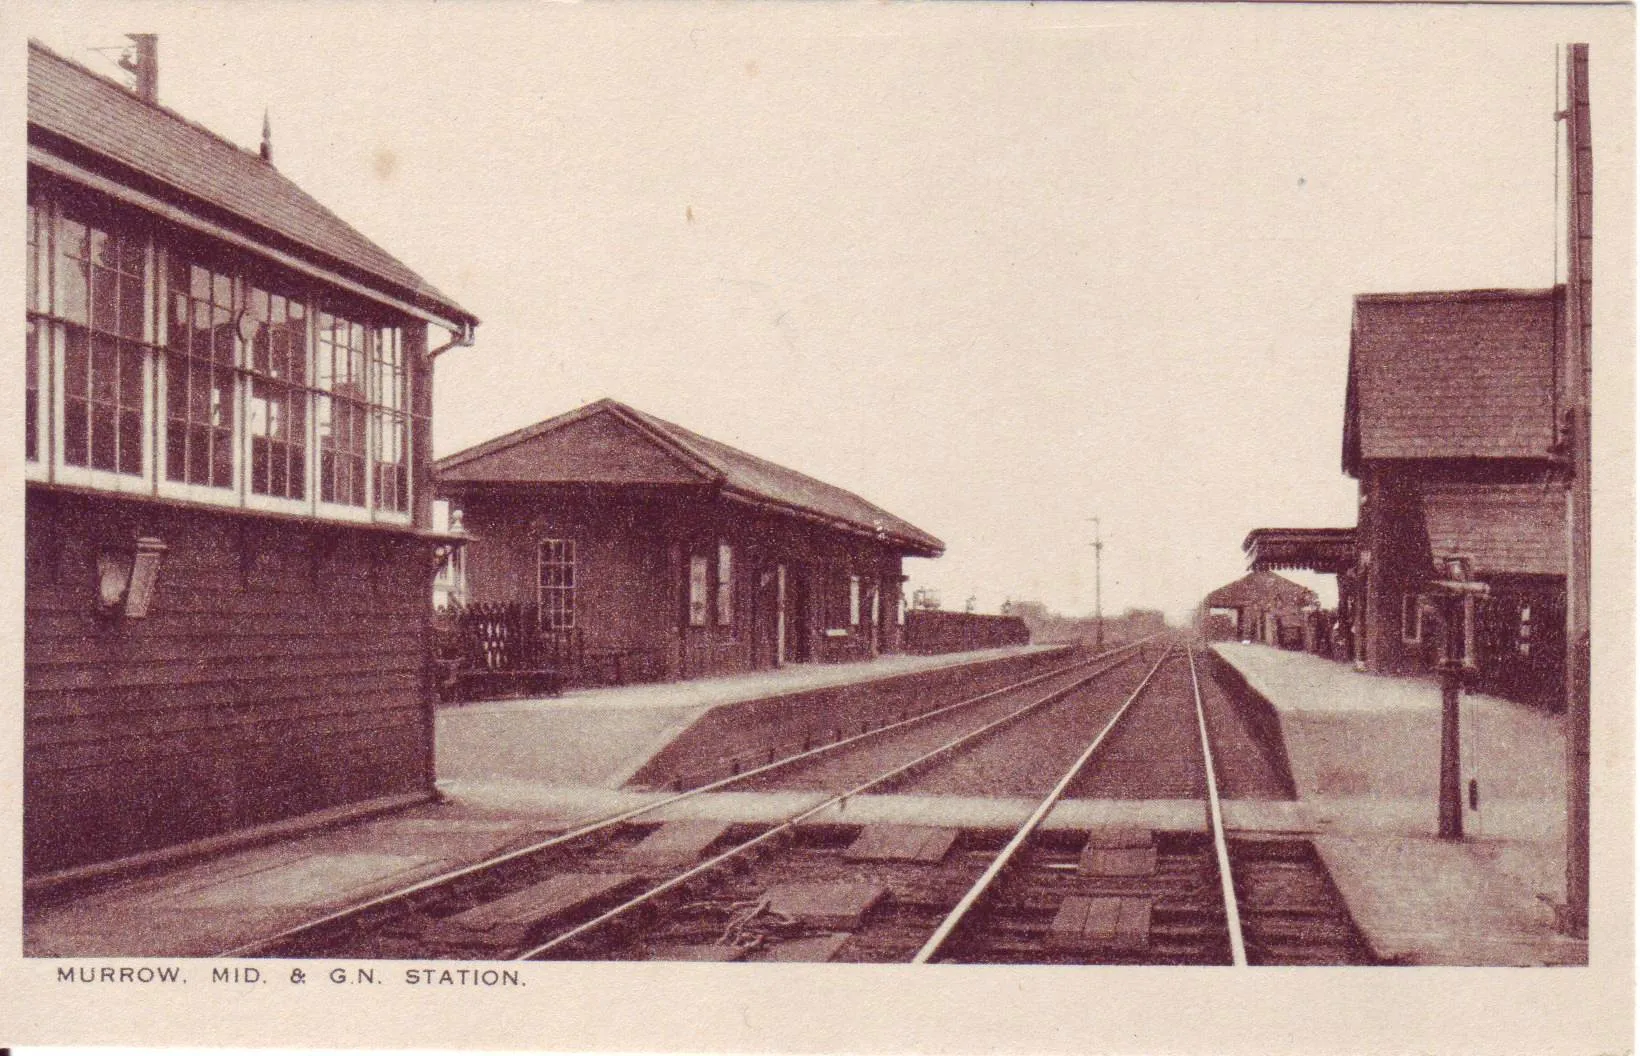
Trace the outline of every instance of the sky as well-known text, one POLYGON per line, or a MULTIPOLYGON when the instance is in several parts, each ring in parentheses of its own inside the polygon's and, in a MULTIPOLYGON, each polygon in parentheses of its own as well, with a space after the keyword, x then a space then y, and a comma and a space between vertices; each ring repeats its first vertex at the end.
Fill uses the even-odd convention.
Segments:
MULTIPOLYGON (((1251 527, 1353 526, 1357 487, 1338 467, 1352 297, 1361 292, 1548 286, 1557 278, 1556 45, 1628 17, 1623 11, 1349 6, 410 4, 36 7, 27 32, 105 74, 127 30, 160 33, 160 101, 253 151, 268 109, 279 170, 480 318, 476 346, 439 357, 435 387, 435 452, 441 456, 607 395, 856 492, 946 541, 943 558, 907 561, 911 585, 935 588, 948 608, 1032 598, 1068 615, 1094 609, 1094 518, 1100 519, 1103 611, 1152 606, 1177 617, 1245 570, 1240 542, 1251 527)), ((1629 98, 1601 110, 1602 69, 1633 64, 1627 35, 1618 48, 1593 52, 1597 123, 1629 98)), ((1294 575, 1332 599, 1332 577, 1294 575)))

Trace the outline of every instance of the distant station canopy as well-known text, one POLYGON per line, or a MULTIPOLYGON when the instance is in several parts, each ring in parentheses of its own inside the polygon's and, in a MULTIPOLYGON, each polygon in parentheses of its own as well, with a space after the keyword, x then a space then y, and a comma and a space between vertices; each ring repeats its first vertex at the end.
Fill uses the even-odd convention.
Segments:
POLYGON ((1305 570, 1326 574, 1342 574, 1349 571, 1357 562, 1356 531, 1352 528, 1259 528, 1250 532, 1242 544, 1251 571, 1305 570))

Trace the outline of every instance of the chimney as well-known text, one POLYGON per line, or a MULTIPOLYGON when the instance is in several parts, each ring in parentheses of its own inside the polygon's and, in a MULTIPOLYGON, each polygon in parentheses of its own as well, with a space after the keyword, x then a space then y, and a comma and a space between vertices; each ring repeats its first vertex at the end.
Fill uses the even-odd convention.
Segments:
POLYGON ((157 105, 158 60, 157 35, 150 33, 126 35, 134 42, 136 54, 123 56, 120 61, 121 67, 134 74, 136 79, 135 92, 139 99, 151 105, 157 105))
POLYGON ((269 113, 265 108, 260 151, 260 156, 263 161, 271 165, 273 158, 273 149, 271 139, 271 125, 269 113))

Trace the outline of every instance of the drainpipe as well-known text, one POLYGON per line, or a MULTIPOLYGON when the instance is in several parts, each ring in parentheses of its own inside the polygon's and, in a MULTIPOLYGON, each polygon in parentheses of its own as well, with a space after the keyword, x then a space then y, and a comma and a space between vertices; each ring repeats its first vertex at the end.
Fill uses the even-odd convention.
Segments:
POLYGON ((470 321, 462 321, 460 331, 453 331, 451 340, 442 345, 427 351, 426 359, 430 362, 444 352, 456 347, 470 347, 474 345, 474 338, 475 324, 470 321))

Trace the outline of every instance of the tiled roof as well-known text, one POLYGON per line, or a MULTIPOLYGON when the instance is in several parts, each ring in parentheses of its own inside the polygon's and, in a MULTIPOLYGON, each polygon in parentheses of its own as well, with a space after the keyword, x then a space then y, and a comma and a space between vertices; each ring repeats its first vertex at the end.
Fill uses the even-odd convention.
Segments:
POLYGON ((174 194, 224 211, 256 232, 287 240, 320 262, 357 270, 389 292, 399 292, 456 321, 477 322, 473 316, 330 211, 267 162, 168 109, 143 102, 125 88, 30 41, 28 77, 28 124, 153 180, 174 194))
POLYGON ((1270 611, 1299 609, 1317 602, 1316 592, 1270 571, 1255 571, 1208 594, 1204 603, 1209 608, 1234 608, 1259 607, 1270 611))
POLYGON ((942 541, 850 492, 740 450, 611 399, 605 399, 438 460, 435 471, 441 482, 476 483, 603 483, 621 485, 665 483, 686 471, 692 479, 715 485, 731 496, 844 525, 855 531, 889 541, 921 556, 936 556, 944 550, 942 541), (668 474, 648 456, 619 443, 607 430, 592 428, 598 418, 613 419, 668 454, 675 464, 668 474))
POLYGON ((1356 474, 1362 461, 1375 459, 1480 458, 1546 459, 1555 440, 1555 375, 1557 368, 1557 289, 1361 295, 1355 300, 1344 438, 1344 469, 1356 474))
POLYGON ((1471 558, 1474 572, 1500 574, 1566 574, 1566 495, 1562 485, 1427 482, 1422 485, 1425 517, 1432 558, 1458 556, 1471 558))

